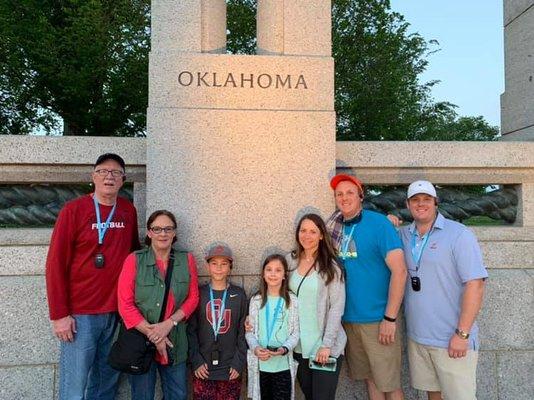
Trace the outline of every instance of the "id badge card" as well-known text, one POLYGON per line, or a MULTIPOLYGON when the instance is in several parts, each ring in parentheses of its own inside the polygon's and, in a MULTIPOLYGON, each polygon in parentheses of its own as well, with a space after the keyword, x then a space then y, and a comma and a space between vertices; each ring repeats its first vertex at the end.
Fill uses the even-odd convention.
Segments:
POLYGON ((212 348, 211 355, 211 363, 213 366, 217 366, 219 363, 219 348, 218 343, 216 340, 212 348))
POLYGON ((219 363, 219 351, 217 350, 213 350, 211 353, 211 362, 213 366, 217 366, 219 363))

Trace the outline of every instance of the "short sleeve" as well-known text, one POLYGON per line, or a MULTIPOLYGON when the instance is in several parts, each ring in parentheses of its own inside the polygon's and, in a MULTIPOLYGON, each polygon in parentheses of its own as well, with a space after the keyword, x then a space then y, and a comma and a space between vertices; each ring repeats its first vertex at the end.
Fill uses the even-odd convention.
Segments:
POLYGON ((488 274, 483 262, 481 251, 477 240, 474 234, 469 229, 464 229, 455 241, 453 248, 453 254, 457 271, 463 283, 476 279, 488 278, 488 274))
POLYGON ((385 217, 383 217, 381 235, 378 239, 379 241, 380 251, 383 258, 385 259, 390 251, 403 248, 399 235, 392 223, 385 217))

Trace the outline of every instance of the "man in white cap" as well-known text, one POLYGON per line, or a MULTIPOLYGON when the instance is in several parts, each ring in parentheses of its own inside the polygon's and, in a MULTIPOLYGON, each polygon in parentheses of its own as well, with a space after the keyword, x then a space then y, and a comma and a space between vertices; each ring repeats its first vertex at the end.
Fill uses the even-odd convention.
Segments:
POLYGON ((405 293, 405 313, 407 324, 408 352, 412 385, 417 389, 427 391, 429 400, 476 400, 476 368, 478 356, 478 330, 475 320, 481 306, 484 288, 484 281, 488 276, 476 237, 468 228, 459 223, 445 218, 438 212, 438 200, 435 188, 429 181, 416 181, 409 186, 407 194, 407 206, 414 220, 412 224, 400 229, 409 276, 405 293))

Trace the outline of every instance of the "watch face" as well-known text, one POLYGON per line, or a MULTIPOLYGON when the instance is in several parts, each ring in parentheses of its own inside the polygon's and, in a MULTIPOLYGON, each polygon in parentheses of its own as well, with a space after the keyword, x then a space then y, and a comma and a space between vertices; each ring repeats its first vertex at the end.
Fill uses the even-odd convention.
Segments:
POLYGON ((458 329, 456 329, 456 334, 463 339, 468 339, 469 337, 469 333, 467 333, 458 329))

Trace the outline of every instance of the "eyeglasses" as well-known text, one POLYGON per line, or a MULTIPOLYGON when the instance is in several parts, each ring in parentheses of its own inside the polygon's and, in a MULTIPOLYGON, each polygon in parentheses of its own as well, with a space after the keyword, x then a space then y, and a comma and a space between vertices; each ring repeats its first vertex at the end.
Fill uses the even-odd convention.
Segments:
POLYGON ((97 174, 102 177, 106 177, 110 172, 113 177, 120 177, 124 175, 124 172, 120 170, 113 170, 103 169, 99 169, 94 171, 97 174))
POLYGON ((150 228, 149 229, 155 234, 159 234, 163 232, 167 233, 171 233, 174 232, 175 228, 171 226, 164 227, 154 226, 150 228))

